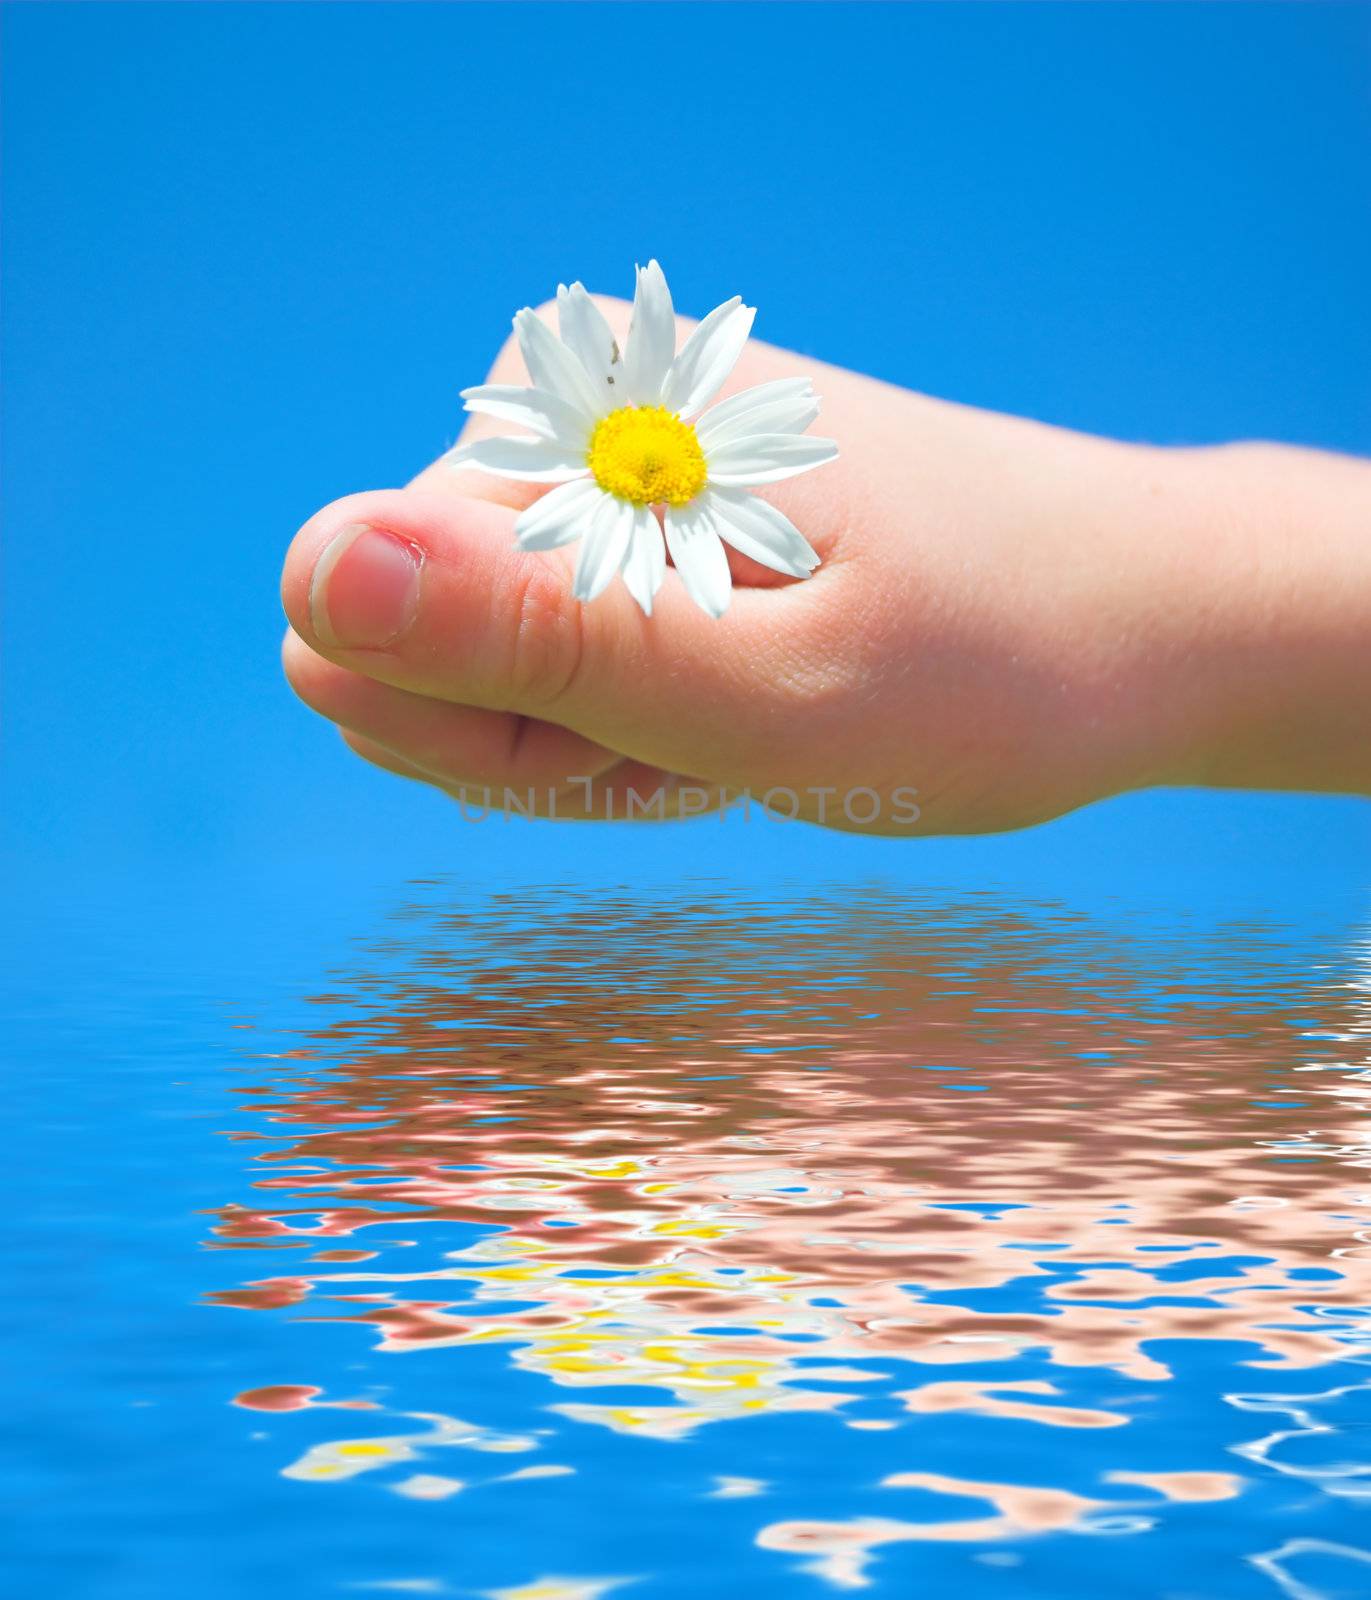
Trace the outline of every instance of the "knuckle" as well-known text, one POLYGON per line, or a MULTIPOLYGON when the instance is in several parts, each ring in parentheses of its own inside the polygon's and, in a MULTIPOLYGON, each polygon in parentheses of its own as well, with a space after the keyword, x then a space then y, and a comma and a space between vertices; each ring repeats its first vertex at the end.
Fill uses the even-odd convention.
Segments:
POLYGON ((487 382, 519 382, 523 373, 523 365, 516 337, 511 331, 504 339, 498 349, 487 373, 487 382))
POLYGON ((509 684, 515 706, 544 710, 551 709, 571 695, 580 677, 584 656, 584 632, 581 606, 571 598, 564 574, 536 559, 527 561, 516 579, 505 681, 509 684))

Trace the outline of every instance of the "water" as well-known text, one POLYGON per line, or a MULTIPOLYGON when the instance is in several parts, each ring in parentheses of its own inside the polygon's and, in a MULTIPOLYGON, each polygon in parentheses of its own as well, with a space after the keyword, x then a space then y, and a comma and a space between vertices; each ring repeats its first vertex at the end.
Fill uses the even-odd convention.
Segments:
POLYGON ((297 915, 239 916, 206 960, 176 955, 165 908, 108 916, 101 955, 47 976, 68 1004, 16 1003, 11 1032, 25 1066, 11 1091, 19 1224, 10 1234, 8 1320, 22 1335, 8 1415, 23 1454, 6 1481, 14 1594, 100 1596, 499 1595, 503 1600, 834 1595, 1329 1600, 1371 1593, 1371 1146, 1367 946, 1351 914, 1099 909, 870 884, 743 896, 726 886, 498 891, 437 880, 405 886, 323 960, 297 915))

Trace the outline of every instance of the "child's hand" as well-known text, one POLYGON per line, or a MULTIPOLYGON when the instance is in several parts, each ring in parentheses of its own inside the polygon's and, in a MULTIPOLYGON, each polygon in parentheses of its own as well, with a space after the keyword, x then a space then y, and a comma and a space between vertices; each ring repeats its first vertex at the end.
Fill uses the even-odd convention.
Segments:
MULTIPOLYGON (((351 748, 382 767, 498 808, 505 788, 558 816, 625 817, 633 790, 640 813, 688 814, 741 791, 814 821, 881 832, 969 832, 1018 828, 1132 787, 1187 782, 1359 790, 1371 787, 1371 466, 1268 445, 1184 452, 1123 445, 930 399, 763 345, 748 346, 727 391, 781 376, 808 375, 825 403, 820 428, 842 446, 837 463, 761 492, 789 515, 823 558, 812 578, 792 583, 730 552, 737 594, 720 621, 698 610, 670 572, 647 619, 619 582, 586 607, 571 597, 572 550, 524 555, 512 543, 514 515, 541 491, 436 462, 406 489, 356 493, 318 512, 294 540, 283 575, 286 675, 305 702, 340 725, 351 748)), ((491 374, 493 381, 525 382, 517 351, 507 344, 491 374)), ((602 303, 622 338, 629 308, 602 303)))

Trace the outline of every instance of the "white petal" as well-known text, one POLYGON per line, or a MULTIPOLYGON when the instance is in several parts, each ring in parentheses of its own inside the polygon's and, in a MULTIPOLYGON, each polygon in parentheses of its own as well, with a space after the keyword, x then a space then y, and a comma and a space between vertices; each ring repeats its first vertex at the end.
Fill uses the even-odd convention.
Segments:
POLYGON ((807 577, 819 563, 820 558, 793 523, 773 506, 740 489, 712 487, 705 491, 703 498, 721 537, 741 553, 776 571, 798 577, 807 577))
POLYGON ((638 270, 632 319, 623 363, 629 402, 639 405, 660 404, 662 386, 675 353, 675 318, 670 292, 659 264, 654 260, 638 270))
POLYGON ((606 403, 615 398, 610 378, 619 354, 617 343, 607 321, 582 284, 577 282, 568 287, 559 285, 557 296, 560 335, 563 343, 577 356, 585 368, 596 391, 604 396, 606 403))
POLYGON ((817 418, 820 408, 818 398, 811 393, 776 399, 736 413, 720 422, 713 420, 713 411, 696 424, 697 434, 703 446, 710 449, 717 449, 738 439, 754 434, 801 433, 817 418))
POLYGON ((528 429, 543 438, 557 440, 573 448, 587 450, 593 425, 582 410, 548 391, 512 385, 482 385, 462 391, 466 411, 496 417, 528 429))
POLYGON ((757 309, 742 305, 740 297, 735 297, 711 312, 692 333, 671 366, 662 389, 662 405, 683 416, 690 416, 702 409, 717 393, 731 372, 750 333, 757 309))
POLYGON ((523 481, 557 483, 585 476, 587 468, 584 452, 571 450, 556 441, 533 438, 501 436, 477 441, 450 452, 445 459, 453 466, 473 466, 496 475, 523 481))
POLYGON ((834 459, 838 453, 837 441, 790 434, 757 434, 746 436, 706 452, 709 483, 727 485, 757 485, 775 482, 797 475, 834 459))
POLYGON ((566 402, 583 410, 592 421, 604 412, 601 398, 581 362, 530 309, 525 308, 515 316, 514 326, 523 358, 534 387, 553 393, 566 402))
POLYGON ((637 506, 635 510, 633 533, 625 556, 622 573, 626 586, 645 614, 651 615, 654 596, 664 578, 666 567, 666 555, 661 527, 649 506, 637 506))
POLYGON ((588 531, 591 517, 603 493, 593 479, 581 479, 553 488, 520 514, 514 529, 517 546, 525 550, 547 550, 570 542, 588 531))
POLYGON ((583 601, 590 601, 599 595, 622 566, 629 541, 634 531, 635 508, 631 503, 603 494, 581 546, 573 584, 573 595, 583 601))
POLYGON ((745 389, 712 406, 700 418, 696 425, 698 431, 712 430, 742 413, 787 399, 814 398, 810 380, 805 377, 774 380, 745 389))
POLYGON ((691 598, 710 615, 717 618, 727 609, 731 596, 731 578, 725 551, 701 497, 683 507, 668 506, 665 515, 666 540, 674 563, 691 598))

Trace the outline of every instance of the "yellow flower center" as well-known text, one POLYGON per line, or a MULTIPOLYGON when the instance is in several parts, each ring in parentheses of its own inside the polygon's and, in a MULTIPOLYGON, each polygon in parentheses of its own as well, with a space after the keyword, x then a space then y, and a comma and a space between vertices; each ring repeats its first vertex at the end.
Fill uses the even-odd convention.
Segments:
POLYGON ((599 421, 592 434, 587 460, 595 480, 606 493, 640 505, 664 502, 673 505, 685 505, 705 486, 707 473, 705 458, 693 427, 663 407, 627 407, 615 410, 599 421))

